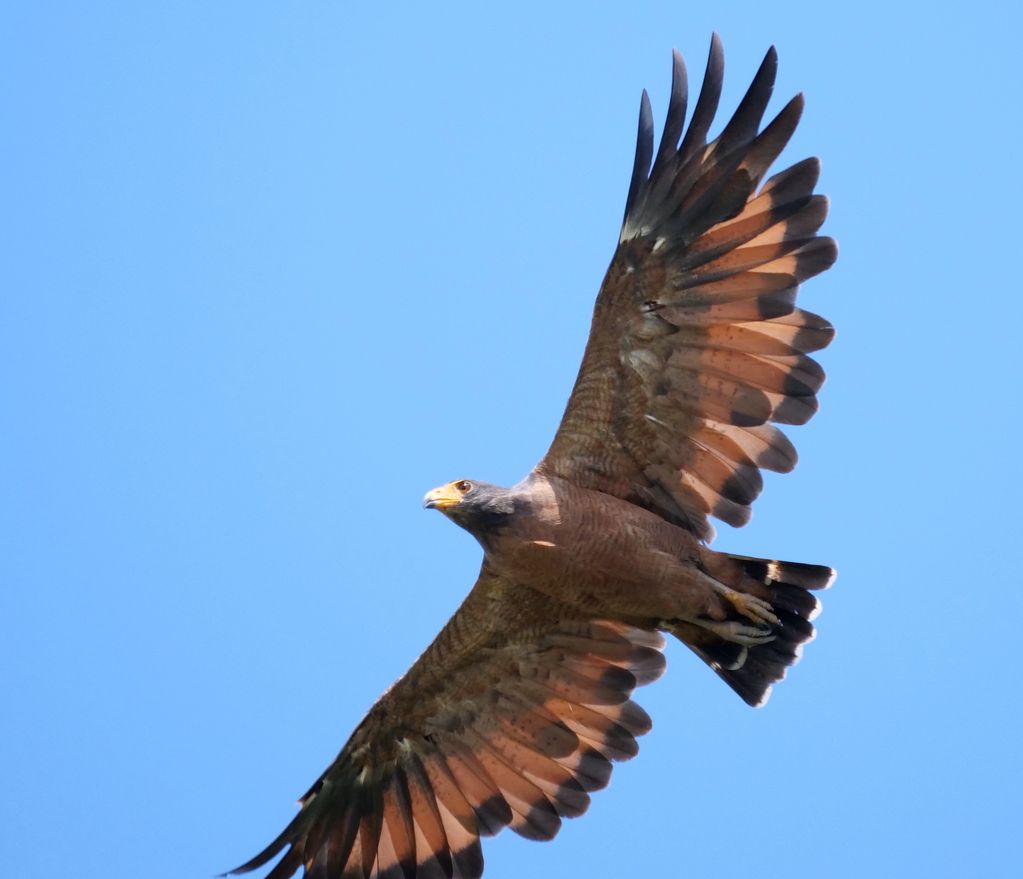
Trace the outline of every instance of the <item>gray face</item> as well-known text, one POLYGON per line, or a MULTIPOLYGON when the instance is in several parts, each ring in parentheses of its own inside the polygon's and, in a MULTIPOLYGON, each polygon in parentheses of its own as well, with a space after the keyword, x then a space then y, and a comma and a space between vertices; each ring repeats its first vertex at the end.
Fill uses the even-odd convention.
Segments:
POLYGON ((478 537, 507 525, 519 506, 512 490, 473 480, 458 480, 429 492, 424 499, 425 508, 437 509, 457 524, 478 537))

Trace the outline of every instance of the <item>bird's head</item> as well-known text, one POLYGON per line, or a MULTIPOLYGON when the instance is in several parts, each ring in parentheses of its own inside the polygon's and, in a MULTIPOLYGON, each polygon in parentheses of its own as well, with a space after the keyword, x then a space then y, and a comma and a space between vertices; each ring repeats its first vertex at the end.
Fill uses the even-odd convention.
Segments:
POLYGON ((477 535, 506 523, 509 517, 515 512, 516 506, 511 490, 473 480, 460 479, 431 490, 424 496, 424 508, 438 510, 461 527, 477 535))

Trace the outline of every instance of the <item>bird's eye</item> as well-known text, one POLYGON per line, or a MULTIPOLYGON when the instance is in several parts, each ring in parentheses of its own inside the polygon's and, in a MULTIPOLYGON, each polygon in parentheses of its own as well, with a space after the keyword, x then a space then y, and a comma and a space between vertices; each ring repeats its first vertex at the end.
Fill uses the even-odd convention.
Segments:
POLYGON ((463 480, 455 483, 455 488, 460 492, 464 494, 472 490, 472 485, 469 481, 463 480))

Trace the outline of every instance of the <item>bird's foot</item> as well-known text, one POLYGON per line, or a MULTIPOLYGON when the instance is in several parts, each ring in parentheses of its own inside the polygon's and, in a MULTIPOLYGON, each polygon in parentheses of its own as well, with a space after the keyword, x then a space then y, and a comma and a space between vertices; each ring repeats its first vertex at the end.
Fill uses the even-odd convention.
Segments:
POLYGON ((700 619, 697 624, 725 640, 749 647, 753 647, 769 643, 775 639, 771 626, 765 622, 754 626, 736 621, 716 621, 700 619))
POLYGON ((760 626, 771 626, 780 624, 779 618, 774 614, 772 606, 768 602, 748 593, 743 593, 725 587, 721 592, 723 596, 735 609, 738 613, 760 626))

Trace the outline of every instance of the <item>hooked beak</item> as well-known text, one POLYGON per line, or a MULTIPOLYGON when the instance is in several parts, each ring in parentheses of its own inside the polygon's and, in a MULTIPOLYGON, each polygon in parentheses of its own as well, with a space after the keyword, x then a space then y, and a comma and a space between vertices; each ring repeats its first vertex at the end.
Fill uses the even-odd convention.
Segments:
POLYGON ((433 489, 426 494, 423 501, 423 505, 425 509, 436 509, 444 512, 456 505, 461 501, 461 497, 450 484, 433 489))

